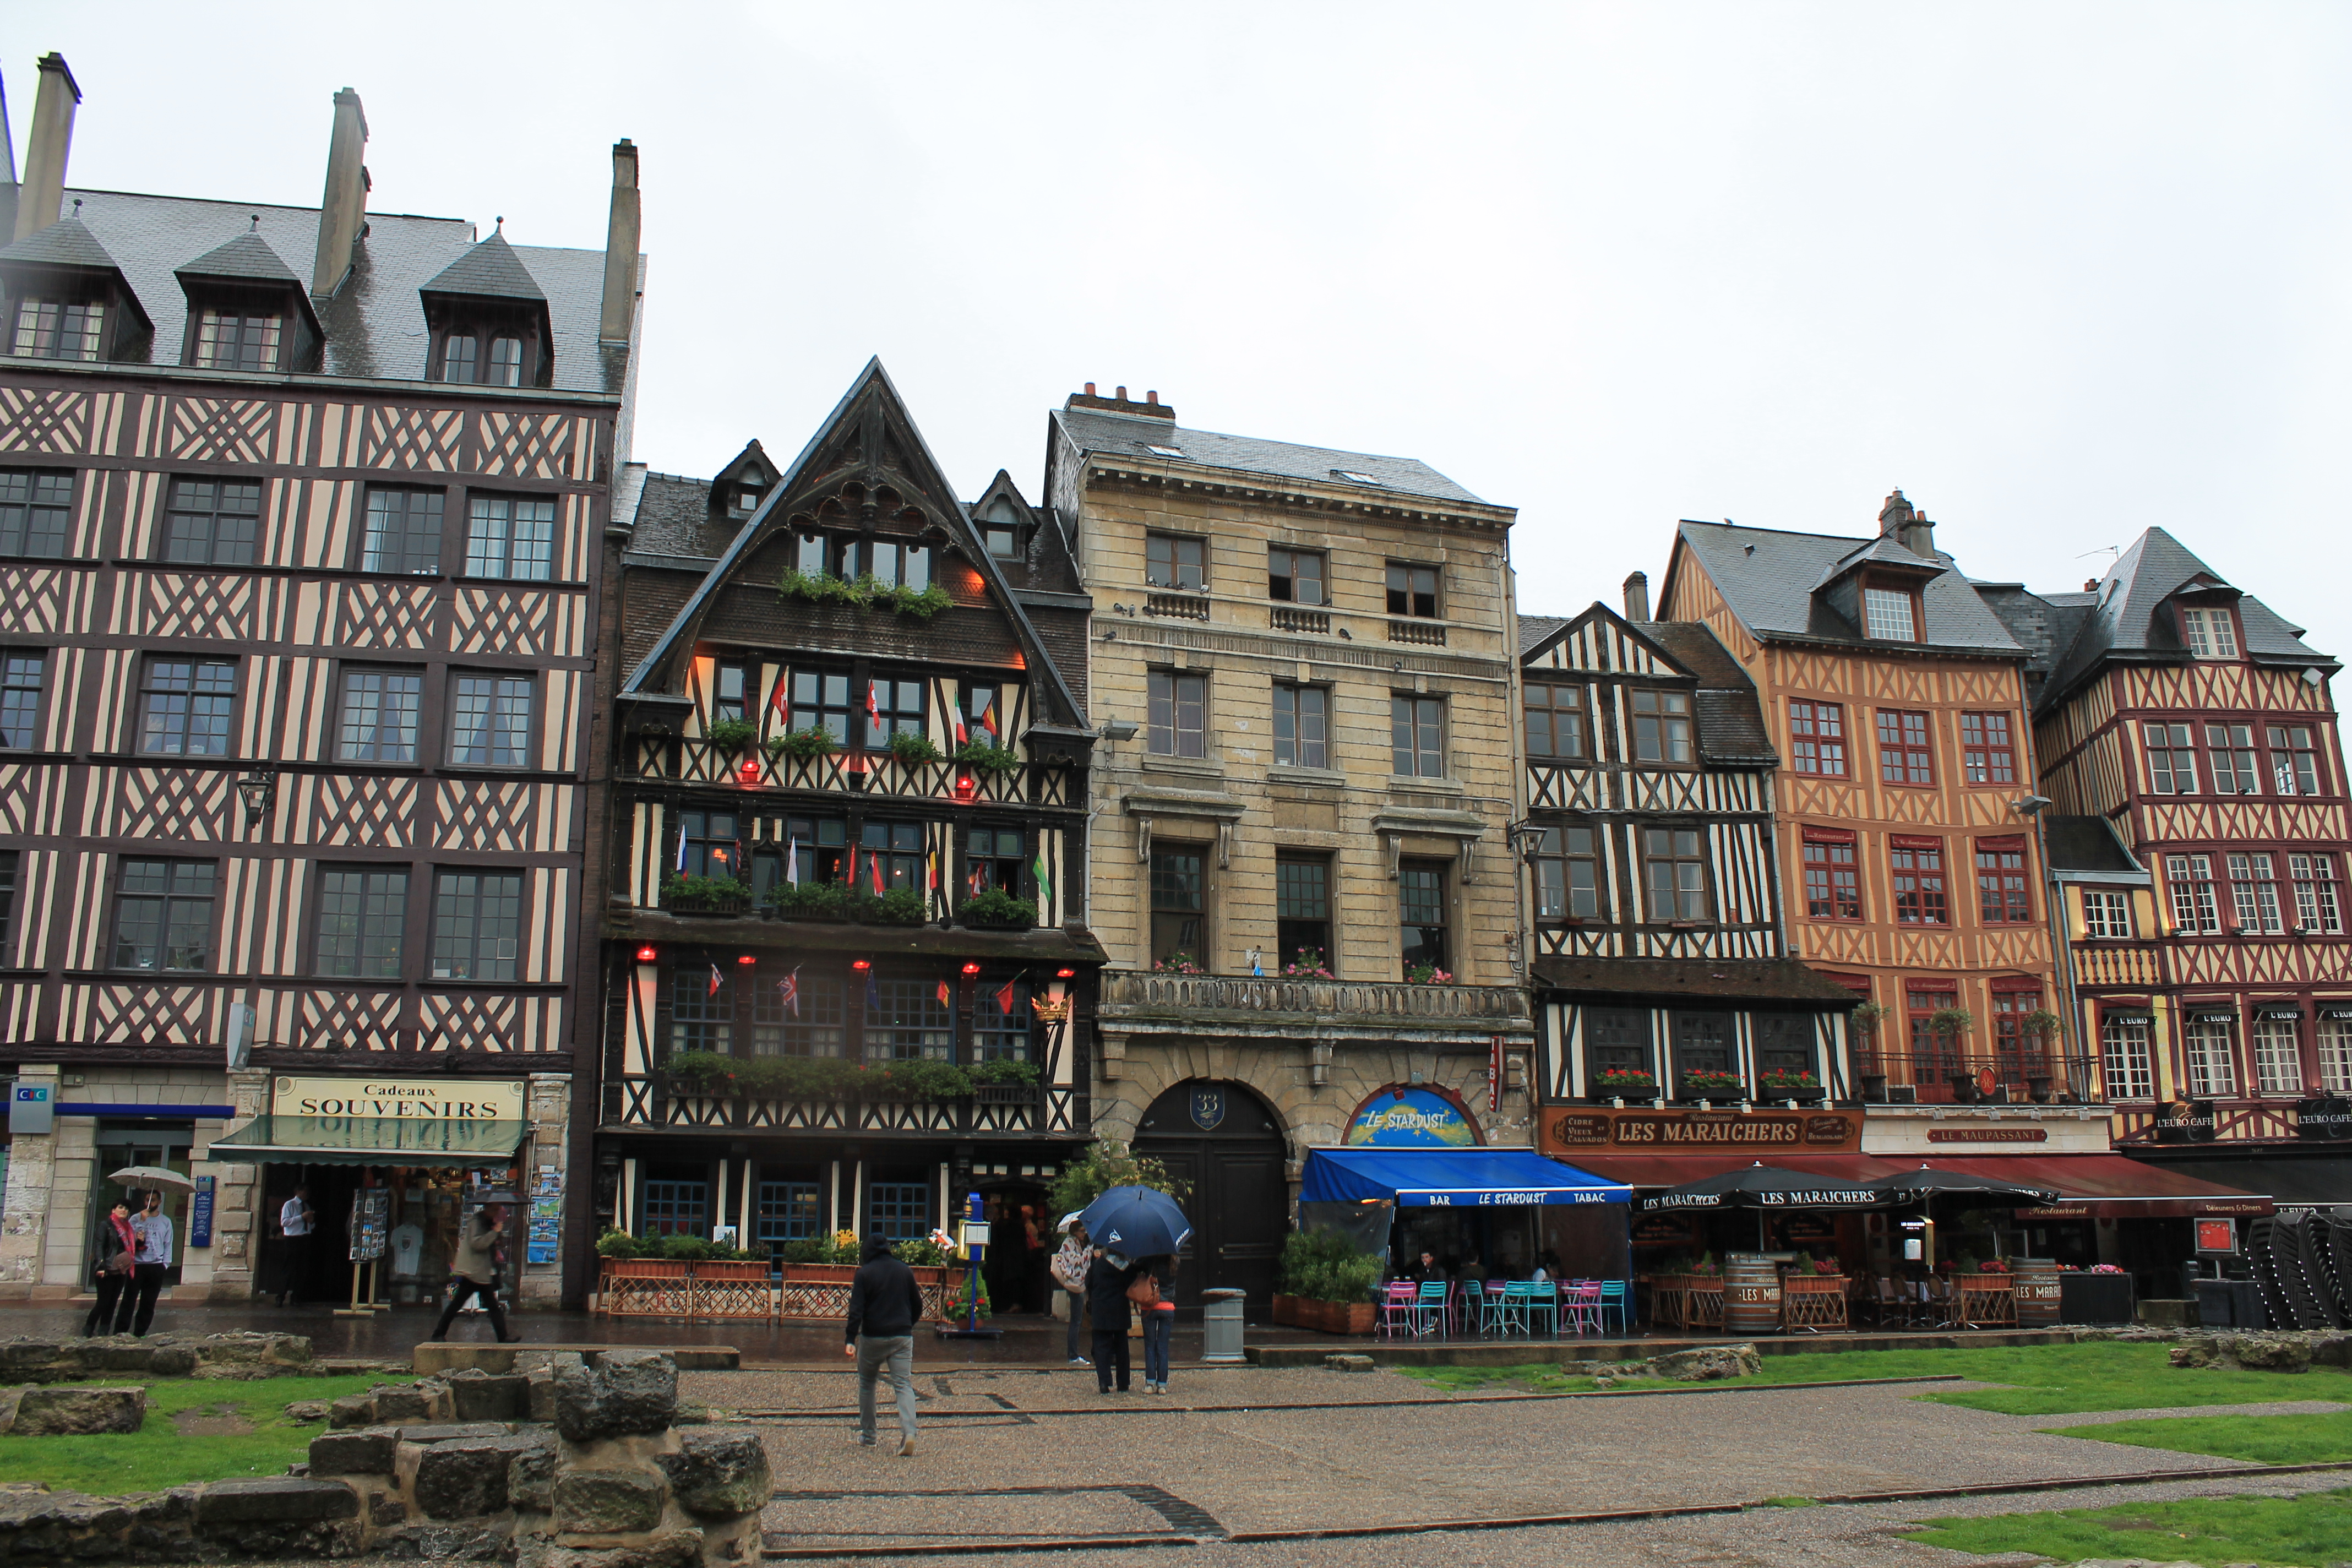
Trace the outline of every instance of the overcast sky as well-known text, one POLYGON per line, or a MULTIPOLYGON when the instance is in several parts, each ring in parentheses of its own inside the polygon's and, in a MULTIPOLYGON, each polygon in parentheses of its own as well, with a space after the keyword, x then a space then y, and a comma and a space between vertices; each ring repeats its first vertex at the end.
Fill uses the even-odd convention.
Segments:
POLYGON ((796 451, 868 356, 879 353, 967 500, 1003 466, 1036 499, 1047 410, 1086 381, 1156 390, 1191 426, 1423 458, 1489 500, 1514 506, 1522 609, 1568 612, 1664 563, 1676 517, 1860 534, 1901 485, 1973 576, 2074 588, 2147 526, 2160 525, 2337 655, 2352 655, 2346 527, 2335 491, 2352 416, 2352 264, 2345 166, 2352 100, 2352 9, 2335 5, 453 5, 200 7, 13 0, 0 53, 20 155, 39 53, 61 49, 84 88, 68 180, 89 186, 312 205, 320 199, 333 90, 352 85, 367 106, 374 209, 506 220, 518 243, 602 247, 613 140, 642 148, 650 279, 635 457, 701 476, 757 435, 779 458, 796 451))

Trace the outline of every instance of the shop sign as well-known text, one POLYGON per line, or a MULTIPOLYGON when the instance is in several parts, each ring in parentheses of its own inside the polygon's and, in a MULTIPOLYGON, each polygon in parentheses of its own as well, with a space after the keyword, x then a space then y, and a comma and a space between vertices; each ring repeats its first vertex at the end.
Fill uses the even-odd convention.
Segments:
POLYGON ((1837 1228, 1835 1222, 1830 1218, 1801 1215, 1777 1216, 1774 1226, 1785 1243, 1815 1242, 1824 1243, 1836 1241, 1837 1228))
POLYGON ((2169 1102, 2162 1108, 2151 1124, 2158 1143, 2180 1143, 2211 1142, 2217 1137, 2218 1119, 2213 1102, 2207 1100, 2169 1102))
POLYGON ((348 1075, 331 1077, 282 1076, 273 1079, 271 1110, 274 1114, 369 1120, 390 1119, 520 1121, 524 1120, 522 1082, 518 1080, 457 1078, 415 1079, 348 1075))
POLYGON ((189 1211, 189 1246, 193 1248, 211 1247, 215 1197, 216 1178, 207 1175, 194 1178, 195 1185, 189 1211))
POLYGON ((1686 1217, 1663 1215, 1638 1217, 1633 1220, 1630 1229, 1631 1242, 1636 1246, 1698 1245, 1700 1238, 1697 1222, 1686 1217))
POLYGON ((1471 1147, 1482 1142, 1464 1110, 1444 1096, 1422 1088, 1391 1088, 1376 1093, 1360 1108, 1346 1131, 1343 1142, 1349 1145, 1400 1147, 1471 1147))
POLYGON ((2201 1254, 2235 1254, 2238 1250, 2236 1237, 2236 1221, 2229 1218, 2205 1218, 2193 1221, 2196 1251, 2201 1254))
POLYGON ((12 1134, 47 1134, 54 1131, 54 1085, 26 1083, 19 1081, 13 1086, 9 1112, 9 1130, 12 1134))
POLYGON ((2296 1101, 2294 1110, 2297 1137, 2306 1140, 2343 1141, 2352 1139, 2352 1099, 2341 1096, 2323 1096, 2296 1101))
POLYGON ((1643 1152, 1772 1150, 1851 1152, 1858 1149, 1863 1125, 1860 1115, 1839 1112, 1738 1111, 1666 1111, 1596 1107, 1561 1110, 1549 1115, 1542 1124, 1545 1145, 1560 1150, 1591 1151, 1604 1149, 1643 1152))
POLYGON ((1927 1141, 1932 1143, 2041 1143, 2048 1141, 2048 1130, 2039 1127, 1930 1127, 1927 1131, 1927 1141))

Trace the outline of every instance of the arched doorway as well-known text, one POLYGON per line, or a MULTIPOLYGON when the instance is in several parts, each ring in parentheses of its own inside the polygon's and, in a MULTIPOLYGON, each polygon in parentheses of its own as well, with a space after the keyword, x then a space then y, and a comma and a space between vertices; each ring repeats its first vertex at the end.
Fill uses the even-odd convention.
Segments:
POLYGON ((1289 1213, 1285 1168, 1288 1153, 1276 1114, 1254 1092, 1239 1083, 1196 1079, 1177 1084, 1159 1096, 1146 1111, 1134 1139, 1134 1152, 1162 1162, 1171 1175, 1189 1184, 1186 1211, 1196 1229, 1177 1280, 1176 1300, 1181 1310, 1198 1310, 1204 1288, 1234 1288, 1246 1291, 1246 1310, 1263 1314, 1273 1292, 1289 1213))

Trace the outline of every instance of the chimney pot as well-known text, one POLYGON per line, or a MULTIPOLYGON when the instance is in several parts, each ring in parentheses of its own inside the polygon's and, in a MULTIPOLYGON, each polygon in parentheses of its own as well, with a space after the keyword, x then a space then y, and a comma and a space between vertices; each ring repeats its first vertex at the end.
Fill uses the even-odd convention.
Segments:
POLYGON ((1146 401, 1148 405, 1157 405, 1159 401, 1157 395, 1156 390, 1151 390, 1147 392, 1146 401))
POLYGON ((335 95, 330 155, 323 193, 310 291, 320 298, 333 294, 355 263, 357 246, 364 232, 364 214, 370 182, 363 162, 368 132, 359 94, 347 87, 335 95))
POLYGON ((1097 384, 1089 382, 1085 384, 1085 395, 1088 396, 1097 396, 1097 384))
POLYGON ((12 239, 23 237, 59 221, 74 118, 82 95, 63 57, 54 51, 38 60, 38 83, 22 184, 18 186, 16 214, 12 239))
POLYGON ((600 342, 621 343, 630 340, 636 310, 641 226, 638 153, 631 139, 624 138, 613 147, 613 182, 608 216, 608 233, 600 314, 600 342))
POLYGON ((2097 578, 2087 578, 2084 582, 2083 591, 2087 592, 2095 592, 2099 586, 2097 578))
POLYGON ((1122 384, 1116 387, 1116 397, 1122 402, 1127 400, 1127 388, 1122 384))
POLYGON ((1629 620, 1636 622, 1648 622, 1651 618, 1648 581, 1645 573, 1636 570, 1625 578, 1622 584, 1625 615, 1629 620))

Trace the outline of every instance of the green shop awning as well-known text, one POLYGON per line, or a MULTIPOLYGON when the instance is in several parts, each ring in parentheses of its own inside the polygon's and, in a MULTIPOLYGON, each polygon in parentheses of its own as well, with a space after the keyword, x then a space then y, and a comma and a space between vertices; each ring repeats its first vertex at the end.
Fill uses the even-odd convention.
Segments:
POLYGON ((210 1144, 213 1160, 395 1166, 409 1165, 485 1166, 509 1163, 529 1127, 522 1121, 393 1117, 326 1117, 268 1113, 210 1144))

